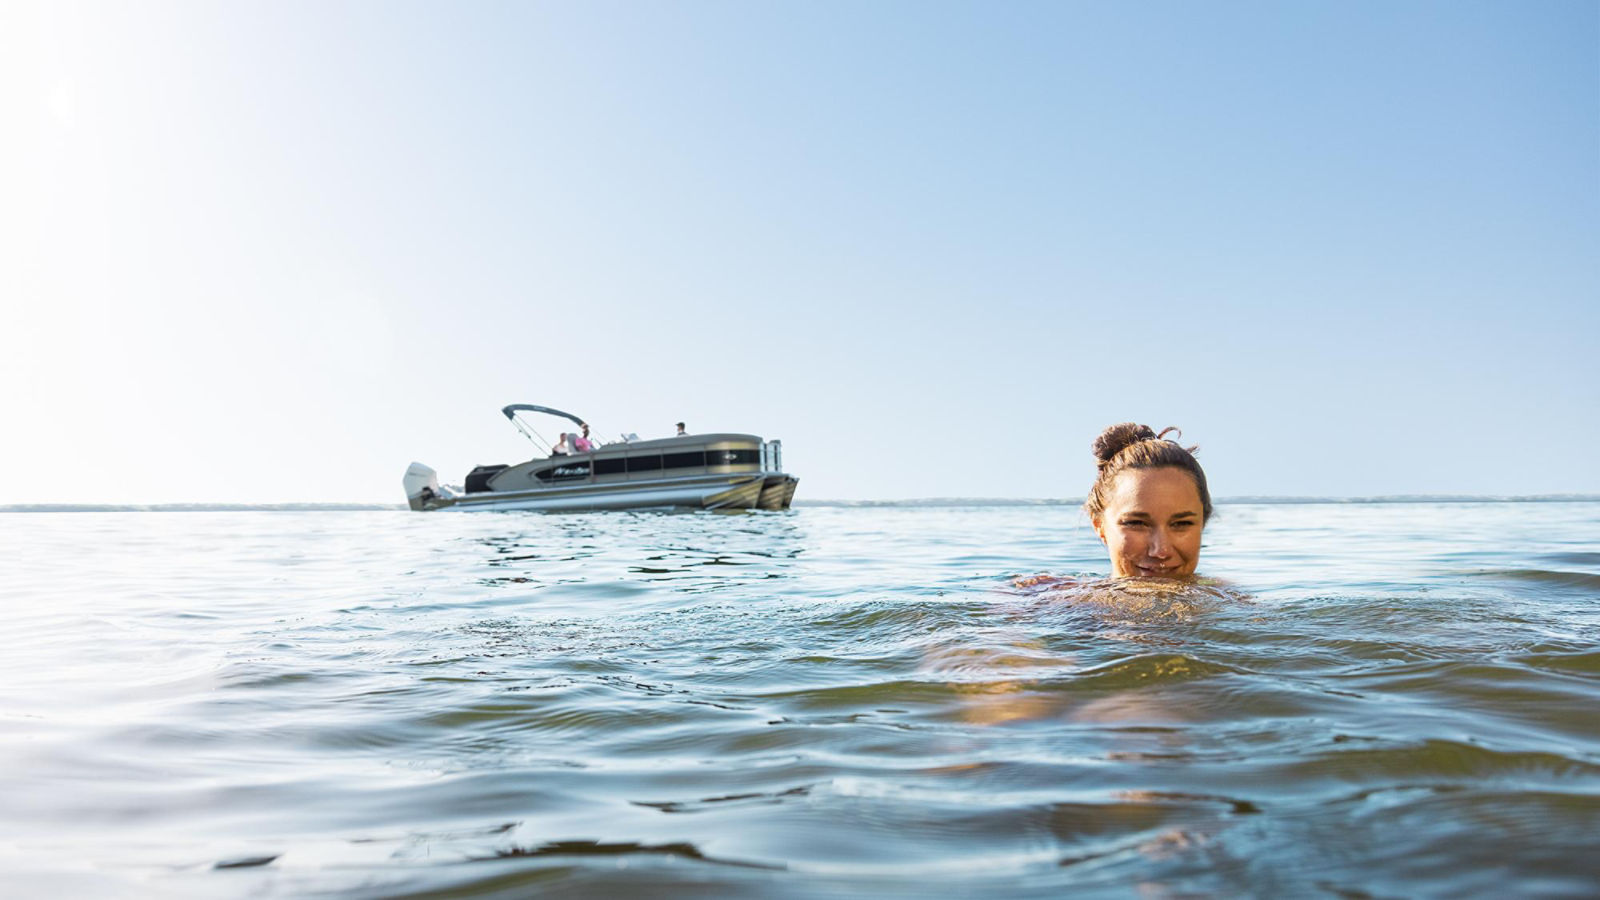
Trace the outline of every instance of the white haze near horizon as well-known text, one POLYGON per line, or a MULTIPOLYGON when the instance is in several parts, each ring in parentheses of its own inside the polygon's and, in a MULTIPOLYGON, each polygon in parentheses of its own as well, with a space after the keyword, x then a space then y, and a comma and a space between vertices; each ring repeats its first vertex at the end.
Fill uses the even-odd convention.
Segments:
POLYGON ((803 498, 1079 497, 1094 473, 1086 445, 1106 423, 1181 424, 1221 496, 1600 493, 1593 457, 1599 438, 1600 10, 1594 3, 807 4, 8 3, 0 15, 0 285, 4 503, 401 502, 400 474, 416 458, 456 482, 471 464, 525 459, 530 449, 497 412, 507 402, 543 403, 585 415, 603 436, 735 429, 781 438, 803 498))

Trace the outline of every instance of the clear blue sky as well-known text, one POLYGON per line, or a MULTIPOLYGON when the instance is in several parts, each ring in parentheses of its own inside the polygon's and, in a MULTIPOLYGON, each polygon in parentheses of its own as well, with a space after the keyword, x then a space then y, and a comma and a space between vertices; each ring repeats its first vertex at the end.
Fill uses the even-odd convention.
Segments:
POLYGON ((0 17, 0 295, 5 333, 1 502, 401 501, 400 474, 416 458, 456 482, 472 464, 523 459, 530 449, 497 412, 511 401, 549 404, 585 415, 602 433, 737 430, 782 438, 803 497, 1080 496, 1094 473, 1087 443, 1114 421, 1183 425, 1219 494, 1600 493, 1600 6, 1593 2, 1114 3, 7 3, 0 17))

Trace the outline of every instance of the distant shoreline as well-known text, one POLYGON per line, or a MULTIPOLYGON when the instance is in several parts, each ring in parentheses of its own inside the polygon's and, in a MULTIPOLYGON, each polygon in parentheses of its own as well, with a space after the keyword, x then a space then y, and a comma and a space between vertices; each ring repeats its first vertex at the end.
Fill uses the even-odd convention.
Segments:
MULTIPOLYGON (((308 512, 407 511, 406 504, 348 503, 193 503, 103 504, 37 503, 33 504, 0 504, 0 513, 85 512, 308 512)), ((1600 502, 1600 494, 1553 494, 1489 496, 1457 495, 1405 495, 1362 497, 1243 496, 1216 499, 1216 505, 1403 504, 1446 503, 1531 503, 1600 502)), ((825 508, 972 508, 995 507, 1074 507, 1082 505, 1082 499, 1060 498, 923 498, 898 500, 795 500, 794 507, 825 508)))

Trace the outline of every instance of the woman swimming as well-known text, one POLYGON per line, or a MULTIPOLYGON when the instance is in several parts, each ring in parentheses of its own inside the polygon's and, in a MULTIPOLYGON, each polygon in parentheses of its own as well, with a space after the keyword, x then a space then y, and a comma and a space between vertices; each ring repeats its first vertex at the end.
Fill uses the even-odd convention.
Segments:
POLYGON ((1204 473, 1193 454, 1197 447, 1185 448, 1164 436, 1178 429, 1168 428, 1158 434, 1147 426, 1124 422, 1105 429, 1092 445, 1099 472, 1084 505, 1097 535, 1107 547, 1115 577, 1193 578, 1199 558, 1202 532, 1213 511, 1204 473))
MULTIPOLYGON (((1083 506, 1094 529, 1107 548, 1112 570, 1110 578, 1039 575, 1012 582, 1031 602, 1026 609, 1010 609, 1007 614, 1026 619, 1030 627, 1145 644, 1180 646, 1187 638, 1172 628, 1230 601, 1246 600, 1245 595, 1211 580, 1195 578, 1203 530, 1213 510, 1205 476, 1193 451, 1165 438, 1173 428, 1157 433, 1144 424, 1124 423, 1106 428, 1092 444, 1099 472, 1083 506)), ((953 679, 968 696, 963 713, 968 721, 986 724, 1060 716, 1096 721, 1135 719, 1182 720, 1182 710, 1141 695, 1118 691, 1085 703, 1078 695, 1061 696, 1048 687, 1052 670, 1079 666, 1074 654, 1051 653, 1036 632, 1013 635, 992 631, 976 649, 968 636, 931 644, 925 653, 925 669, 953 679)))
MULTIPOLYGON (((1186 448, 1164 436, 1178 429, 1168 428, 1158 434, 1149 427, 1131 422, 1107 427, 1092 444, 1099 472, 1083 506, 1096 533, 1107 548, 1114 580, 1133 578, 1193 582, 1199 558, 1203 530, 1213 511, 1204 471, 1194 457, 1195 447, 1186 448)), ((1036 591, 1088 584, 1078 579, 1043 575, 1015 580, 1014 587, 1036 591)), ((1111 586, 1112 582, 1099 582, 1100 587, 1111 586)))

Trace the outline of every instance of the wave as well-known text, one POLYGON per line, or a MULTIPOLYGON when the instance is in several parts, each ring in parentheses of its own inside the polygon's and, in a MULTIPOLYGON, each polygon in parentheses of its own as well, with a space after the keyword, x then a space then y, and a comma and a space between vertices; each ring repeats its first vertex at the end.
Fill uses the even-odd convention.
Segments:
POLYGON ((1461 572, 1456 576, 1465 579, 1499 580, 1557 587, 1567 587, 1585 590, 1600 590, 1600 573, 1567 571, 1529 568, 1511 568, 1509 569, 1489 569, 1461 572))

